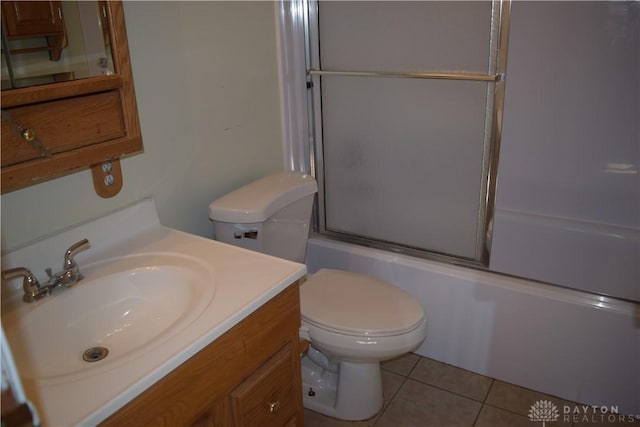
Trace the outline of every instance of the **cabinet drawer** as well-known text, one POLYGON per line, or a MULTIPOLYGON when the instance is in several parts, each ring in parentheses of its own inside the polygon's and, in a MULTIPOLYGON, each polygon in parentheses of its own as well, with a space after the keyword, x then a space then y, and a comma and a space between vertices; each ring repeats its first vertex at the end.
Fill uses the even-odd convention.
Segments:
POLYGON ((282 426, 289 425, 297 410, 296 405, 299 391, 294 384, 296 376, 293 371, 295 364, 291 362, 294 355, 291 343, 287 345, 253 373, 250 377, 232 391, 231 396, 232 410, 236 427, 243 427, 282 426))
MULTIPOLYGON (((32 129, 43 146, 49 147, 52 154, 56 154, 126 136, 126 130, 119 91, 110 91, 101 93, 60 100, 22 106, 7 109, 14 122, 25 128, 32 129)), ((2 167, 42 157, 40 153, 27 142, 21 138, 8 120, 3 116, 2 125, 2 167)))

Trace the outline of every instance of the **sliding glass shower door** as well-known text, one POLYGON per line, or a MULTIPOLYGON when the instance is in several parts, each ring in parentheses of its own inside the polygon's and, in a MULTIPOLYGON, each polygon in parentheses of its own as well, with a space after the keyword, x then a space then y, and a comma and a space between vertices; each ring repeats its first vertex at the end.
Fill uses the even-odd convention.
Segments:
POLYGON ((482 265, 488 261, 488 233, 498 139, 504 76, 504 61, 499 48, 505 37, 506 6, 500 2, 381 2, 317 2, 312 5, 308 71, 314 109, 316 174, 320 183, 319 204, 319 232, 345 240, 427 256, 431 253, 482 265))

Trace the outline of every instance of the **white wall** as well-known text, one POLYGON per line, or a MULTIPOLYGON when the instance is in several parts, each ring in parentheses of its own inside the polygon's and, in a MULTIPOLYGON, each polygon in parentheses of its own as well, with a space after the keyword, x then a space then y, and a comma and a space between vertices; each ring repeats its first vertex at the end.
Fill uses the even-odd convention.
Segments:
POLYGON ((124 183, 122 191, 112 199, 102 199, 94 193, 90 171, 85 171, 4 195, 0 198, 2 218, 2 251, 6 252, 28 242, 100 216, 148 196, 153 196, 157 203, 161 222, 167 226, 208 237, 213 235, 207 209, 210 202, 230 190, 262 175, 282 169, 282 143, 274 4, 270 2, 125 2, 125 14, 145 153, 122 161, 124 183))

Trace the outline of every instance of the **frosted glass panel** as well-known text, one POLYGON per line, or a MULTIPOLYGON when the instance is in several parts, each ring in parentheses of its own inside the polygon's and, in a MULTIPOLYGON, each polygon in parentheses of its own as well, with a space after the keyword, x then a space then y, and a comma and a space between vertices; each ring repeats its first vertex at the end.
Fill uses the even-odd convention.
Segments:
MULTIPOLYGON (((354 240, 437 253, 478 262, 487 262, 484 247, 487 199, 488 154, 492 139, 491 132, 495 83, 459 80, 424 80, 401 78, 382 78, 325 74, 314 81, 320 84, 314 89, 319 97, 316 130, 320 149, 318 167, 321 179, 320 202, 320 223, 322 232, 354 240)), ((501 21, 491 1, 318 1, 318 43, 312 50, 312 66, 324 71, 372 71, 493 74, 497 70, 496 32, 491 23, 501 21)))
POLYGON ((480 204, 487 82, 360 78, 330 76, 322 79, 325 228, 330 231, 355 235, 472 259, 477 257, 478 215, 480 204))
POLYGON ((456 1, 372 1, 320 1, 319 6, 319 26, 321 63, 322 69, 385 70, 461 70, 477 72, 487 72, 489 62, 491 27, 491 1, 460 2, 456 1))

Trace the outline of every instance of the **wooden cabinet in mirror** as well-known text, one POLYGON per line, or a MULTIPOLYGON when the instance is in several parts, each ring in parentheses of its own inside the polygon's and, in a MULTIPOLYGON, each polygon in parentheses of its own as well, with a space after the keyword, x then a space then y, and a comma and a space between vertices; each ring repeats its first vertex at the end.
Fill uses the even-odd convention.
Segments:
MULTIPOLYGON (((109 47, 115 72, 100 76, 1 91, 2 122, 1 159, 1 185, 3 194, 85 169, 99 170, 102 163, 108 161, 118 163, 120 158, 142 152, 143 148, 126 32, 122 1, 101 2, 106 17, 105 22, 109 30, 109 47)), ((96 190, 102 197, 110 197, 118 191, 99 189, 99 185, 113 185, 119 190, 121 177, 106 179, 95 179, 96 190)))

